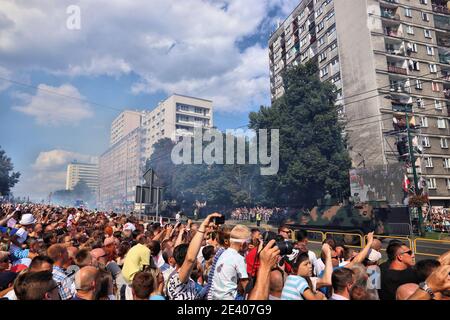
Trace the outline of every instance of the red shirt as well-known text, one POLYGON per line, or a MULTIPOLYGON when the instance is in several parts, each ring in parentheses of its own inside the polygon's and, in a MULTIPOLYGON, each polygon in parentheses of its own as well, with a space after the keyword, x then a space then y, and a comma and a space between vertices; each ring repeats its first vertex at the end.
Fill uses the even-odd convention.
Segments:
POLYGON ((256 276, 258 270, 260 265, 259 257, 257 257, 256 258, 257 254, 258 247, 255 247, 248 252, 245 259, 246 260, 247 270, 248 275, 253 277, 256 276))

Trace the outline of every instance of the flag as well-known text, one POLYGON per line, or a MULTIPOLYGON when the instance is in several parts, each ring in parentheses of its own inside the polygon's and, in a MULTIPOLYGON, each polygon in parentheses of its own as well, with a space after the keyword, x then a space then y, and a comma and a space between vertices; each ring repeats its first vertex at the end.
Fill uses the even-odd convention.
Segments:
POLYGON ((402 187, 405 192, 408 192, 408 187, 409 189, 410 182, 406 174, 405 173, 404 178, 402 183, 402 187))

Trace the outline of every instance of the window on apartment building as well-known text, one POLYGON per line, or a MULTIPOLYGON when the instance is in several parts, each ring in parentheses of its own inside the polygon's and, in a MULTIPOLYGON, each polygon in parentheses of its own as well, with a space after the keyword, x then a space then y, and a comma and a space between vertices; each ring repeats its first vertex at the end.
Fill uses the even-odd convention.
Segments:
POLYGON ((436 64, 429 64, 429 67, 430 73, 437 73, 437 68, 436 64))
POLYGON ((415 53, 419 52, 418 51, 418 47, 416 43, 412 43, 411 46, 411 51, 415 53))
POLYGON ((422 146, 425 147, 431 147, 430 141, 429 137, 424 136, 423 138, 422 136, 422 146))
POLYGON ((426 157, 425 159, 425 163, 427 168, 433 168, 433 164, 432 157, 426 157))
POLYGON ((406 17, 410 17, 411 19, 412 15, 412 10, 409 8, 405 8, 405 15, 406 17))
POLYGON ((418 90, 422 90, 423 89, 423 85, 421 80, 417 79, 416 80, 416 84, 415 88, 418 90))
POLYGON ((332 10, 327 14, 326 19, 327 21, 333 17, 335 13, 334 14, 334 10, 332 10))
POLYGON ((420 2, 420 4, 424 5, 428 4, 428 0, 419 0, 420 2))
POLYGON ((335 76, 334 76, 331 81, 333 84, 334 84, 339 81, 341 80, 340 74, 339 74, 335 76))
POLYGON ((330 51, 335 49, 336 47, 337 49, 337 42, 334 42, 330 47, 330 51))
POLYGON ((321 78, 329 74, 328 73, 329 66, 328 65, 326 66, 320 70, 320 76, 321 78))
POLYGON ((437 100, 435 100, 434 103, 435 105, 435 109, 442 110, 442 106, 441 101, 437 100))
POLYGON ((319 38, 318 41, 318 47, 322 46, 325 42, 325 36, 323 36, 319 38))
POLYGON ((301 39, 300 43, 300 47, 302 47, 306 45, 307 43, 307 36, 305 37, 302 39, 301 39))
POLYGON ((320 16, 323 12, 323 6, 321 6, 317 9, 316 14, 316 18, 320 16))
POLYGON ((305 51, 305 52, 301 54, 301 60, 303 61, 308 58, 308 50, 305 51))
POLYGON ((432 81, 431 80, 432 90, 432 91, 437 92, 441 91, 440 90, 439 83, 432 81))
POLYGON ((408 25, 406 29, 408 34, 413 35, 414 35, 414 28, 415 27, 411 26, 408 25))
POLYGON ((425 29, 424 30, 424 36, 427 38, 432 38, 432 35, 431 30, 425 29))
POLYGON ((425 47, 427 48, 427 54, 431 56, 434 56, 434 48, 429 46, 425 47))
POLYGON ((450 158, 443 158, 443 167, 447 169, 449 169, 450 167, 450 158))
POLYGON ((450 189, 450 178, 446 178, 447 189, 450 189))
POLYGON ((409 60, 408 65, 409 65, 409 69, 412 70, 416 71, 420 71, 420 63, 419 61, 409 60))
POLYGON ((437 125, 439 129, 445 129, 446 127, 446 120, 442 118, 438 118, 437 121, 437 125))
POLYGON ((427 182, 428 189, 436 189, 436 178, 429 178, 428 177, 427 182))
POLYGON ((420 123, 421 127, 428 127, 428 121, 427 117, 423 116, 421 116, 420 119, 420 123))
POLYGON ((424 100, 421 98, 417 98, 416 103, 418 108, 424 108, 425 106, 424 100))
POLYGON ((319 54, 319 62, 321 62, 327 59, 327 55, 326 52, 323 52, 319 54))
POLYGON ((333 27, 329 29, 328 33, 328 37, 331 37, 335 34, 336 30, 336 26, 334 25, 333 27))
POLYGON ((423 21, 427 21, 428 23, 429 19, 429 15, 427 13, 423 12, 421 13, 422 19, 423 21))
POLYGON ((448 148, 448 142, 447 138, 441 138, 440 141, 441 148, 446 149, 448 148))
POLYGON ((317 32, 319 32, 324 29, 324 21, 321 21, 317 26, 317 32))

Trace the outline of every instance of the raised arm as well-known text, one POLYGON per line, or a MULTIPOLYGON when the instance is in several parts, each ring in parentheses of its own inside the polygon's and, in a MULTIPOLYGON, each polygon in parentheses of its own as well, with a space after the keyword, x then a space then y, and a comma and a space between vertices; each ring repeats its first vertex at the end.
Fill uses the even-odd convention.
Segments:
POLYGON ((366 258, 373 243, 374 237, 374 232, 370 232, 367 236, 367 241, 366 245, 363 250, 359 252, 351 262, 344 266, 347 268, 351 268, 354 265, 358 263, 362 263, 365 259, 366 258))
POLYGON ((331 286, 332 284, 332 274, 333 272, 331 247, 326 243, 324 243, 322 247, 322 251, 324 252, 325 256, 325 267, 323 277, 318 279, 317 284, 317 289, 321 288, 322 287, 331 286))
POLYGON ((184 261, 179 271, 179 278, 182 283, 186 283, 188 280, 192 271, 194 264, 197 260, 197 256, 201 246, 202 241, 205 235, 205 230, 210 221, 214 217, 218 217, 222 216, 218 213, 211 214, 204 220, 189 244, 188 250, 184 261))

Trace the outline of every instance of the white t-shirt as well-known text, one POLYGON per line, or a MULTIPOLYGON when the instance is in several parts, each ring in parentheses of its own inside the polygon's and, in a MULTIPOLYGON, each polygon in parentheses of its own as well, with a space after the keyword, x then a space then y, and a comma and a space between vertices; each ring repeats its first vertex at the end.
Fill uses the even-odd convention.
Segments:
POLYGON ((217 262, 211 287, 211 296, 213 300, 234 300, 239 292, 237 290, 238 286, 238 282, 242 279, 248 278, 245 260, 234 248, 228 248, 221 255, 217 262))
POLYGON ((314 274, 318 277, 325 268, 325 265, 322 259, 316 259, 314 266, 314 274))
POLYGON ((367 288, 370 289, 381 289, 381 272, 379 266, 375 265, 373 265, 367 267, 367 273, 369 277, 368 281, 367 282, 367 288))

